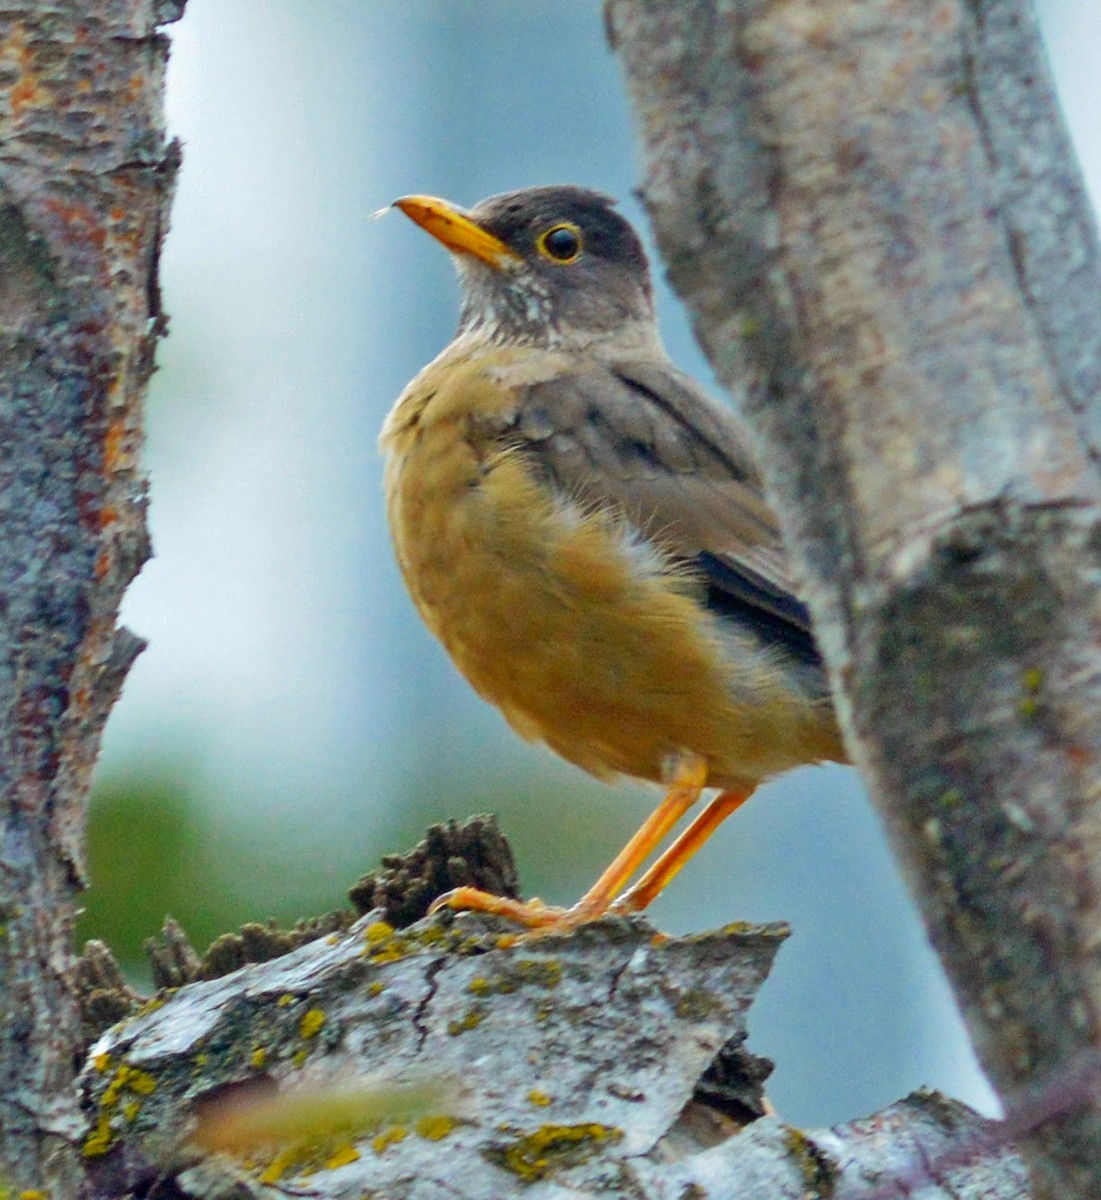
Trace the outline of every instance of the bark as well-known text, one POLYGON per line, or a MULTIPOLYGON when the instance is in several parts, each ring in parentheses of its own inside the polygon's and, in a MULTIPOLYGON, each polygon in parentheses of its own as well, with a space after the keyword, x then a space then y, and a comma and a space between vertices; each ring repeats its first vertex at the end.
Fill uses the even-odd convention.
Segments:
POLYGON ((1101 359, 1097 241, 1026 0, 875 0, 845 5, 809 0, 610 0, 607 16, 637 117, 647 166, 643 194, 672 281, 691 309, 701 342, 750 423, 829 663, 847 737, 951 980, 982 1062, 1001 1095, 1040 1197, 1095 1197, 1101 1190, 1099 955, 1101 919, 1101 636, 1098 438, 1101 359))
POLYGON ((762 1065, 743 1049, 747 1012, 787 929, 740 925, 681 940, 662 939, 643 921, 606 920, 570 936, 513 945, 490 920, 465 914, 449 925, 433 917, 396 932, 376 910, 351 928, 221 979, 193 983, 109 1030, 92 1049, 82 1079, 90 1197, 250 1197, 296 1195, 347 1200, 493 1200, 521 1194, 539 1200, 615 1195, 640 1200, 805 1200, 809 1197, 885 1200, 920 1190, 925 1200, 1028 1200, 1024 1166, 988 1122, 932 1093, 919 1093, 866 1120, 810 1133, 792 1128, 761 1106, 762 1065), (721 1072, 708 1069, 725 1044, 721 1072))
MULTIPOLYGON (((31 1196, 1026 1197, 1024 1166, 996 1127, 925 1092, 830 1132, 794 1130, 762 1106, 760 1062, 744 1049, 746 1014, 783 931, 738 926, 683 941, 658 938, 643 922, 605 921, 568 938, 516 944, 476 916, 426 921, 398 934, 377 913, 263 964, 181 987, 110 1029, 93 1049, 74 1091, 81 1021, 74 1001, 69 937, 83 876, 84 803, 100 732, 140 642, 116 625, 122 591, 147 554, 139 460, 141 398, 161 324, 155 272, 177 154, 165 144, 160 108, 165 45, 156 23, 180 15, 167 0, 67 0, 0 7, 0 1191, 31 1196), (259 1111, 271 1145, 240 1133, 259 1111)), ((969 49, 960 77, 941 63, 917 95, 904 97, 914 136, 932 157, 977 158, 988 189, 971 240, 999 251, 971 275, 961 266, 970 196, 928 172, 911 207, 910 175, 876 165, 894 130, 871 119, 844 146, 855 198, 830 155, 833 124, 860 106, 845 92, 860 56, 835 81, 835 95, 802 58, 861 44, 831 22, 868 22, 877 35, 896 6, 730 6, 703 29, 723 63, 677 92, 704 4, 610 9, 640 94, 668 85, 646 127, 660 156, 664 130, 681 139, 674 175, 651 184, 680 281, 699 285, 700 325, 776 448, 769 470, 778 497, 809 493, 818 477, 843 478, 847 504, 784 505, 846 706, 844 715, 884 806, 898 792, 906 806, 894 824, 915 877, 933 864, 932 929, 957 965, 970 1015, 1003 1084, 1051 1079, 1046 1069, 1092 1044, 1085 926, 1093 914, 1088 789, 1094 757, 1083 697, 1094 676, 1062 639, 1093 620, 1091 580, 1075 556, 1091 552, 1094 461, 1090 330, 1075 323, 1077 292, 1092 288, 1093 245, 1066 178, 1051 179, 1041 71, 1002 125, 985 110, 981 80, 1017 77, 992 68, 987 11, 940 6, 929 45, 969 49), (866 439, 891 453, 894 476, 934 473, 911 505, 860 469, 858 452, 866 439), (927 417, 915 427, 905 402, 935 402, 947 379, 967 398, 942 414, 958 443, 927 417), (800 94, 816 87, 833 114, 825 129, 800 123, 800 94), (910 694, 924 734, 909 740, 884 696, 910 694), (838 206, 821 231, 799 202, 813 192, 838 206), (1016 146, 1010 120, 1022 127, 1028 176, 999 164, 1016 146), (923 257, 923 234, 964 240, 931 264, 923 257), (882 410, 858 435, 849 432, 858 397, 882 410), (929 135, 921 122, 947 113, 961 128, 929 135), (992 960, 989 924, 1013 915, 992 960), (913 325, 931 358, 906 357, 913 325), (1075 342, 1065 355, 1046 343, 1070 328, 1075 342), (1000 656, 991 670, 983 637, 993 627, 1000 656), (782 102, 768 90, 769 71, 790 90, 782 102), (933 334, 969 336, 943 353, 933 334), (1026 218, 1043 216, 1049 237, 1034 236, 1026 218), (648 65, 628 47, 651 37, 648 65)), ((1095 1136, 1091 1107, 1069 1125, 1065 1095, 1042 1087, 1017 1109, 1028 1151, 1055 1179, 1073 1175, 1095 1136)), ((132 1003, 103 954, 85 967, 122 1008, 132 1003)), ((891 67, 901 95, 928 65, 922 57, 891 67)), ((195 964, 178 936, 168 964, 186 978, 195 964)))
POLYGON ((146 0, 105 0, 93 5, 71 0, 0 6, 0 540, 0 1192, 75 1196, 80 1168, 74 1081, 81 1028, 70 982, 72 922, 84 879, 83 832, 88 783, 105 719, 142 642, 115 623, 122 592, 148 553, 144 519, 145 483, 139 463, 141 401, 161 323, 155 270, 176 159, 164 140, 162 100, 166 46, 154 28, 183 7, 146 0))

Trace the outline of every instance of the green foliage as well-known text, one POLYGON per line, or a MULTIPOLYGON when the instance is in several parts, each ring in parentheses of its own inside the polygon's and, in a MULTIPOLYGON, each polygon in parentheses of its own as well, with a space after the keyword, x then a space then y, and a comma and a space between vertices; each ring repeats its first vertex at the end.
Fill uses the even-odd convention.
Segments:
POLYGON ((562 903, 572 903, 604 867, 645 812, 651 797, 626 796, 579 776, 575 780, 527 775, 521 771, 483 786, 464 776, 421 778, 408 794, 391 796, 383 810, 364 802, 361 821, 348 816, 342 833, 310 834, 308 817, 331 803, 320 791, 307 799, 294 822, 250 812, 225 815, 204 799, 188 777, 164 764, 149 764, 100 781, 93 792, 88 837, 90 885, 77 931, 78 945, 93 937, 106 941, 133 980, 148 979, 142 943, 159 932, 166 913, 176 917, 200 952, 216 937, 248 921, 274 919, 287 924, 346 904, 345 891, 361 874, 375 867, 383 853, 404 851, 419 841, 429 823, 495 811, 514 847, 525 891, 562 903))
POLYGON ((77 925, 78 945, 93 937, 107 941, 126 971, 140 977, 144 972, 143 940, 159 932, 166 913, 179 919, 196 945, 201 945, 248 915, 242 900, 223 884, 214 872, 208 831, 187 781, 160 770, 102 782, 94 791, 89 817, 88 844, 90 886, 84 897, 84 913, 77 925))

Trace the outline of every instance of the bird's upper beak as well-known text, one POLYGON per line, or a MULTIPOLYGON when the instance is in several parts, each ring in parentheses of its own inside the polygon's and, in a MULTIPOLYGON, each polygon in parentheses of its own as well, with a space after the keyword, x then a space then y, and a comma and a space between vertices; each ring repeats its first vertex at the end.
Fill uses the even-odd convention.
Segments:
POLYGON ((502 241, 479 225, 460 209, 441 199, 422 195, 412 195, 398 198, 393 204, 452 252, 471 255, 495 267, 520 257, 502 241))

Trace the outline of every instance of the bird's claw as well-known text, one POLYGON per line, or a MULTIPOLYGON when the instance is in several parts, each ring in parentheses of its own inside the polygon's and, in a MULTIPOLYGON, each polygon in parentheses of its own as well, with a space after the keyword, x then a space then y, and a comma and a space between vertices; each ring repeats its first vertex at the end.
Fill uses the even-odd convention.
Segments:
POLYGON ((602 915, 605 910, 581 903, 569 908, 548 905, 538 898, 523 901, 495 895, 476 888, 463 886, 449 891, 435 899, 429 910, 430 915, 447 908, 483 912, 510 920, 524 927, 530 932, 525 936, 541 936, 545 934, 565 934, 602 915))

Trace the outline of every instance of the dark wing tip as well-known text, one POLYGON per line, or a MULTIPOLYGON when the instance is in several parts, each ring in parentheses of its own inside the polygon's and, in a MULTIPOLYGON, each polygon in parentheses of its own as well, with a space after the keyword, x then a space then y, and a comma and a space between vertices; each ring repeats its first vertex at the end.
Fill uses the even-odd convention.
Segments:
POLYGON ((812 631, 809 611, 804 603, 790 593, 766 582, 760 577, 708 552, 701 552, 693 562, 703 576, 708 610, 748 628, 767 643, 780 645, 799 661, 809 665, 822 667, 822 658, 812 631))

